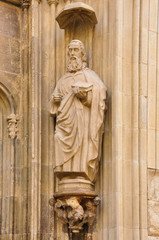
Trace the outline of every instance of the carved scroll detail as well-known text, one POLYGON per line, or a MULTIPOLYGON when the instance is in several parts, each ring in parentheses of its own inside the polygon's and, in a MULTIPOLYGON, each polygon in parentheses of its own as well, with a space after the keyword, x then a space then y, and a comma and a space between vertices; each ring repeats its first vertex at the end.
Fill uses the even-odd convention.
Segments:
POLYGON ((13 139, 17 137, 18 127, 17 128, 17 123, 19 120, 18 116, 14 114, 12 114, 7 118, 8 124, 8 130, 9 136, 12 140, 13 139))

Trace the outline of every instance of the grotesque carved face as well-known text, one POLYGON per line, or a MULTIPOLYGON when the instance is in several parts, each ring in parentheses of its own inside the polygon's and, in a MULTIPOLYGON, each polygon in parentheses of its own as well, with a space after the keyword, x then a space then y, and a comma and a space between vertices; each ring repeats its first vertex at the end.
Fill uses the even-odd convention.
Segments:
POLYGON ((67 205, 72 207, 74 209, 80 206, 78 199, 76 197, 72 197, 66 200, 67 205))

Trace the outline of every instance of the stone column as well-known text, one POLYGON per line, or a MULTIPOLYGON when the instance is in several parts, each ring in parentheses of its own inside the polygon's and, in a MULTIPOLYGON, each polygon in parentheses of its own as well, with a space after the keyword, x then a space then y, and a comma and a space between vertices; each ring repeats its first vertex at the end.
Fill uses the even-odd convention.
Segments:
POLYGON ((10 205, 9 213, 10 215, 10 223, 9 225, 10 233, 13 233, 14 231, 14 207, 15 189, 15 139, 17 136, 18 129, 17 127, 17 123, 19 119, 15 114, 11 114, 7 119, 8 123, 8 134, 10 138, 10 173, 10 202, 11 200, 10 205))
POLYGON ((24 206, 22 210, 23 212, 23 222, 22 226, 23 232, 27 232, 28 226, 28 221, 24 220, 27 219, 27 215, 28 193, 27 188, 28 190, 28 164, 29 160, 28 158, 29 138, 29 131, 28 127, 29 121, 29 110, 28 112, 29 104, 29 12, 30 0, 23 0, 21 1, 22 13, 22 65, 21 63, 22 69, 22 98, 23 102, 22 107, 22 121, 21 121, 23 129, 23 137, 24 141, 23 148, 23 163, 21 168, 23 183, 24 184, 22 190, 22 201, 24 206))
MULTIPOLYGON (((50 29, 49 50, 49 70, 47 74, 48 78, 48 84, 49 88, 48 91, 48 95, 50 98, 52 92, 55 87, 56 83, 56 68, 57 64, 56 59, 56 33, 57 35, 56 28, 56 9, 59 2, 59 0, 47 0, 48 3, 50 7, 50 29)), ((49 150, 48 157, 48 161, 47 163, 49 175, 48 177, 49 181, 48 186, 48 196, 52 196, 54 189, 54 180, 53 182, 54 176, 53 172, 54 158, 54 122, 51 115, 49 119, 48 131, 50 131, 49 144, 48 148, 49 150)), ((50 235, 52 238, 56 236, 56 231, 58 231, 57 226, 58 228, 57 218, 54 219, 55 215, 54 217, 52 207, 51 210, 49 205, 49 220, 48 225, 49 223, 50 227, 49 231, 51 232, 50 235)), ((65 240, 65 235, 61 231, 61 237, 62 235, 65 240)))
POLYGON ((41 2, 36 0, 32 0, 30 9, 32 16, 29 23, 31 27, 30 30, 30 49, 31 47, 30 72, 31 70, 30 77, 29 89, 30 97, 30 114, 29 118, 30 126, 30 146, 29 151, 30 149, 29 156, 29 208, 30 224, 29 228, 30 228, 30 240, 36 240, 40 239, 41 225, 41 34, 41 15, 42 9, 41 2))
POLYGON ((51 90, 53 90, 55 86, 56 70, 56 29, 55 31, 56 27, 56 7, 59 2, 59 0, 47 0, 47 1, 50 6, 50 24, 51 22, 50 29, 50 60, 49 73, 49 77, 51 85, 51 90))
POLYGON ((41 124, 41 143, 42 147, 41 162, 41 215, 41 238, 44 239, 48 238, 52 239, 54 234, 54 217, 52 213, 52 209, 49 205, 48 202, 54 191, 54 175, 53 171, 54 159, 54 136, 53 138, 54 130, 54 122, 48 110, 51 93, 55 87, 56 61, 55 62, 56 50, 56 42, 55 44, 56 36, 56 26, 55 22, 56 14, 56 8, 59 1, 42 1, 41 4, 41 52, 42 50, 41 60, 42 64, 41 69, 41 82, 42 86, 41 97, 41 113, 42 117, 41 124))

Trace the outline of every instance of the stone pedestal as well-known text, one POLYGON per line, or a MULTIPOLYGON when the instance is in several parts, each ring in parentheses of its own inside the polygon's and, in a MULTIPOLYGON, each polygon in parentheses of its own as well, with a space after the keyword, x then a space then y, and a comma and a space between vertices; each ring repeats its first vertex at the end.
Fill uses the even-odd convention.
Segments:
POLYGON ((56 197, 67 196, 87 196, 96 197, 97 195, 95 192, 95 188, 94 184, 90 181, 86 174, 82 172, 57 172, 55 173, 56 183, 56 187, 54 196, 56 197))
POLYGON ((56 190, 53 199, 50 199, 50 205, 53 206, 58 218, 63 224, 67 230, 68 234, 70 240, 75 239, 87 239, 91 240, 92 238, 93 227, 96 219, 96 210, 100 200, 95 191, 94 185, 87 177, 84 173, 76 172, 72 172, 70 175, 70 172, 56 172, 55 176, 57 184, 56 185, 56 190))

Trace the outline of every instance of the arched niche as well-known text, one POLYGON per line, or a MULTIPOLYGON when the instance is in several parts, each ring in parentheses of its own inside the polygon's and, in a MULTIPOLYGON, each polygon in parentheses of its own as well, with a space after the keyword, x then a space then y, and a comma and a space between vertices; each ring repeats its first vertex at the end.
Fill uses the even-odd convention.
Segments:
POLYGON ((15 166, 15 141, 17 130, 17 121, 18 119, 15 113, 16 113, 15 105, 14 100, 9 90, 0 82, 0 236, 6 234, 5 236, 12 234, 13 230, 14 200, 14 180, 15 170, 14 172, 15 166))
POLYGON ((16 112, 14 100, 12 95, 8 89, 0 82, 0 91, 1 103, 2 105, 2 101, 6 106, 6 107, 5 111, 9 113, 8 114, 14 113, 15 114, 16 112))
MULTIPOLYGON (((71 40, 76 39, 81 40, 84 44, 85 45, 88 58, 88 65, 91 69, 92 67, 92 55, 93 35, 94 27, 97 23, 97 19, 96 14, 93 8, 90 6, 82 2, 73 2, 71 3, 67 3, 63 9, 58 13, 56 19, 61 29, 65 29, 65 43, 67 47, 68 45, 71 40)), ((67 57, 67 53, 66 51, 66 55, 67 57)), ((67 62, 67 58, 66 56, 66 60, 67 62)))

